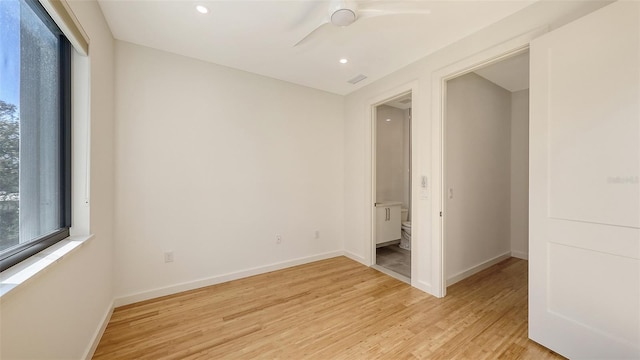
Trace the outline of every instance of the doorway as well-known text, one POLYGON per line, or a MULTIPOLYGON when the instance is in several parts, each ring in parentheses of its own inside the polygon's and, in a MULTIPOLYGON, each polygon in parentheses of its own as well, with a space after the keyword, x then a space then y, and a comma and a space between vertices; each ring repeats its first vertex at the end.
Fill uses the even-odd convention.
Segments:
POLYGON ((463 74, 446 80, 443 131, 443 206, 445 215, 443 222, 444 264, 444 278, 446 287, 513 256, 524 259, 528 259, 528 173, 529 55, 528 49, 487 65, 478 66, 463 74))
POLYGON ((373 248, 375 252, 373 267, 410 284, 411 273, 411 149, 412 92, 408 92, 376 105, 373 110, 373 160, 374 169, 372 182, 374 186, 373 197, 374 210, 372 236, 373 248))

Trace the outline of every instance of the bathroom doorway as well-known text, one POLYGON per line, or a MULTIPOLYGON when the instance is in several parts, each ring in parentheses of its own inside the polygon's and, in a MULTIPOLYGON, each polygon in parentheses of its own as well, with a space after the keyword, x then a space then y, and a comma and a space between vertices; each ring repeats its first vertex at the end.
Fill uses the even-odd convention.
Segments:
POLYGON ((374 147, 374 199, 373 234, 372 239, 375 252, 375 268, 410 284, 411 274, 411 137, 412 93, 408 92, 377 105, 374 110, 374 147))
POLYGON ((445 286, 449 286, 510 257, 528 259, 528 183, 529 53, 526 49, 498 61, 477 67, 458 76, 446 80, 446 92, 444 130, 444 188, 443 201, 445 217, 443 225, 445 286))

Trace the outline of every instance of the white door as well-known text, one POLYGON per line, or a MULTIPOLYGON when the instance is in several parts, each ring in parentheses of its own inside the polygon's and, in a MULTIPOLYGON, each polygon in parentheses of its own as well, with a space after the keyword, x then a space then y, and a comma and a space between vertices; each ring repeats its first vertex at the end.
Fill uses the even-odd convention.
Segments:
POLYGON ((529 338, 565 356, 572 358, 640 358, 640 69, 640 2, 626 1, 614 3, 537 39, 531 43, 530 194, 529 338))

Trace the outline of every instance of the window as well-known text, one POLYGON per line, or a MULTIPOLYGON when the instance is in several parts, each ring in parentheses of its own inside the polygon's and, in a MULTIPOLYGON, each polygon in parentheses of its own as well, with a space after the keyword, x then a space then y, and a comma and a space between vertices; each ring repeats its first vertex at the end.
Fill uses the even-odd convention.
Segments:
POLYGON ((70 117, 71 101, 71 48, 69 42, 36 0, 1 0, 0 5, 0 270, 4 270, 68 236, 71 219, 70 197, 71 179, 71 121, 70 117))

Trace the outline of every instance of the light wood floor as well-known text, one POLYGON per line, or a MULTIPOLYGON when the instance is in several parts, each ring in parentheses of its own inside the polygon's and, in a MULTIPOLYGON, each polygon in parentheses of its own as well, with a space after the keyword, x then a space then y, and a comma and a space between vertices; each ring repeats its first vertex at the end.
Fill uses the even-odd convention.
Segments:
POLYGON ((93 359, 427 359, 552 359, 560 356, 527 339, 527 261, 511 258, 450 287, 445 298, 437 299, 399 281, 344 257, 340 257, 116 308, 93 359))

